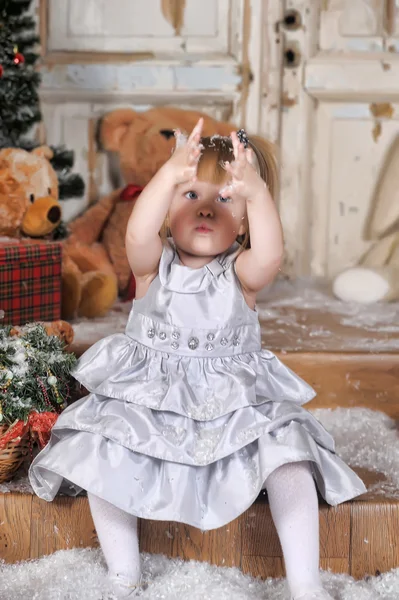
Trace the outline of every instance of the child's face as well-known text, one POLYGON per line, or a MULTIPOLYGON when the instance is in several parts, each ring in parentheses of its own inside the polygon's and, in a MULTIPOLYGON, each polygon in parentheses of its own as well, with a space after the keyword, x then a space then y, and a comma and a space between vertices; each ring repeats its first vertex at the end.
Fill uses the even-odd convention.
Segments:
POLYGON ((238 236, 246 232, 246 206, 243 198, 235 194, 231 197, 221 197, 220 189, 224 186, 202 181, 197 181, 194 183, 182 184, 178 186, 176 194, 172 201, 169 213, 169 227, 176 246, 188 254, 199 256, 215 256, 225 251, 231 246, 238 236))

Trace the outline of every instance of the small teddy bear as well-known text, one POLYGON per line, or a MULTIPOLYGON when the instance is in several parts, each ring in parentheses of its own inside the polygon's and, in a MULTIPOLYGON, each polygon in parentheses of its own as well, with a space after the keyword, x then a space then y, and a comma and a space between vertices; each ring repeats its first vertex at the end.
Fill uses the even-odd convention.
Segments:
MULTIPOLYGON (((0 150, 0 236, 15 238, 27 237, 51 240, 61 221, 62 212, 58 197, 59 192, 57 175, 50 163, 52 152, 47 146, 41 146, 30 152, 16 148, 8 148, 0 150)), ((94 317, 104 315, 115 302, 117 295, 117 283, 115 274, 111 264, 100 248, 92 247, 89 252, 70 236, 63 241, 62 276, 62 303, 61 310, 63 318, 71 318, 78 314, 85 317, 94 317)))

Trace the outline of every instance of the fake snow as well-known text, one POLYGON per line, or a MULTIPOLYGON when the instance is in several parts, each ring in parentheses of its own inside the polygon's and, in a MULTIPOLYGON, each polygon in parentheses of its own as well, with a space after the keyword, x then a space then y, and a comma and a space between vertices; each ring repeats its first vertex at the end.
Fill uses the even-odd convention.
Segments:
POLYGON ((90 345, 107 336, 116 333, 124 333, 131 307, 131 302, 118 302, 106 316, 93 319, 80 319, 72 322, 74 333, 74 345, 85 344, 90 345))
MULTIPOLYGON (((243 574, 238 568, 219 567, 196 561, 185 562, 180 559, 169 559, 162 555, 150 555, 143 552, 142 557, 143 576, 149 587, 140 594, 141 600, 174 600, 178 598, 185 600, 289 600, 285 579, 269 579, 262 581, 243 574)), ((105 567, 101 551, 97 549, 76 549, 67 551, 60 551, 39 560, 10 565, 1 564, 0 569, 0 599, 9 600, 117 600, 108 589, 105 567)), ((347 575, 322 572, 322 584, 335 600, 393 600, 399 598, 399 568, 379 576, 357 581, 347 575)))
POLYGON ((399 350, 399 302, 391 303, 376 303, 368 305, 344 302, 335 298, 331 291, 330 283, 326 280, 314 278, 299 278, 294 280, 279 280, 268 289, 264 289, 259 295, 257 306, 262 332, 262 338, 270 350, 295 351, 328 351, 392 352, 399 350))
MULTIPOLYGON (((377 303, 369 305, 344 302, 333 297, 329 283, 324 280, 299 278, 292 281, 279 279, 270 289, 265 288, 259 295, 257 306, 265 347, 273 351, 331 351, 390 352, 399 350, 399 303, 377 303)), ((73 322, 75 337, 74 344, 88 346, 108 335, 124 332, 131 306, 130 302, 118 302, 105 317, 90 320, 84 319, 73 322)))
POLYGON ((381 412, 359 407, 355 408, 317 409, 310 411, 334 437, 337 454, 348 464, 352 467, 360 467, 372 472, 383 473, 388 480, 369 486, 368 491, 381 496, 388 495, 393 498, 399 498, 399 437, 395 421, 385 414, 381 412))

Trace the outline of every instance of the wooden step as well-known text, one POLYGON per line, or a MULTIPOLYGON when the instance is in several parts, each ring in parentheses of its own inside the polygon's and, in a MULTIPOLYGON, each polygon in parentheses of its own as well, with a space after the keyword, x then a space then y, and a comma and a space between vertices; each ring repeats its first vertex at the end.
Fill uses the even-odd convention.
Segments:
MULTIPOLYGON (((284 576, 284 568, 281 549, 265 496, 260 496, 251 508, 227 526, 204 533, 197 529, 180 523, 140 520, 140 550, 146 552, 164 554, 169 557, 179 557, 185 560, 193 559, 223 566, 238 566, 245 572, 262 578, 284 576)), ((396 498, 368 493, 361 497, 335 507, 320 503, 321 567, 339 573, 348 573, 357 578, 399 567, 399 494, 396 498)), ((0 558, 9 563, 40 557, 62 549, 97 546, 98 542, 86 497, 71 498, 59 496, 53 503, 48 503, 31 494, 7 493, 0 495, 0 558)), ((385 481, 383 475, 355 469, 368 486, 385 481)))
MULTIPOLYGON (((305 408, 363 407, 384 412, 399 422, 399 333, 375 326, 373 332, 346 323, 340 312, 326 313, 324 305, 310 309, 285 304, 277 307, 270 303, 274 317, 262 321, 262 345, 274 351, 283 362, 312 385, 318 394, 305 408)), ((243 515, 225 527, 204 533, 195 528, 177 523, 141 520, 139 526, 141 551, 153 553, 162 553, 170 557, 200 560, 223 566, 237 566, 247 573, 264 578, 284 576, 284 568, 281 549, 272 521, 266 496, 262 495, 243 515)), ((339 573, 347 573, 358 578, 399 567, 399 491, 391 496, 370 493, 335 507, 320 502, 320 537, 321 567, 339 573)), ((9 493, 0 496, 0 558, 12 563, 49 554, 61 549, 98 545, 86 497, 70 498, 61 496, 49 504, 29 494, 9 493)), ((88 322, 81 325, 72 350, 79 355, 98 339, 112 333, 123 331, 129 307, 115 308, 123 318, 88 322)), ((368 486, 384 483, 384 475, 355 469, 368 486)), ((392 324, 399 323, 399 303, 392 309, 398 317, 392 319, 392 324)), ((370 322, 376 324, 378 320, 371 315, 370 322)))
POLYGON ((288 366, 312 386, 317 393, 315 399, 305 405, 305 409, 343 407, 352 408, 356 406, 384 412, 392 418, 399 421, 399 354, 336 353, 314 352, 282 353, 276 352, 277 356, 288 366))

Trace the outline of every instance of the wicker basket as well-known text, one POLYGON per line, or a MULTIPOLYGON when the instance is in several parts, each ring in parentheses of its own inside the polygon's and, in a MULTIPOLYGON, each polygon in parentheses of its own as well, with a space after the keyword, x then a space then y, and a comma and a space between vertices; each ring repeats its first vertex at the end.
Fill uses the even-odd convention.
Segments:
MULTIPOLYGON (((0 450, 0 483, 3 483, 12 479, 15 473, 19 468, 29 453, 29 440, 30 442, 29 432, 25 433, 19 441, 10 441, 4 448, 0 450)), ((0 428, 0 437, 7 431, 8 426, 3 424, 0 428)))

